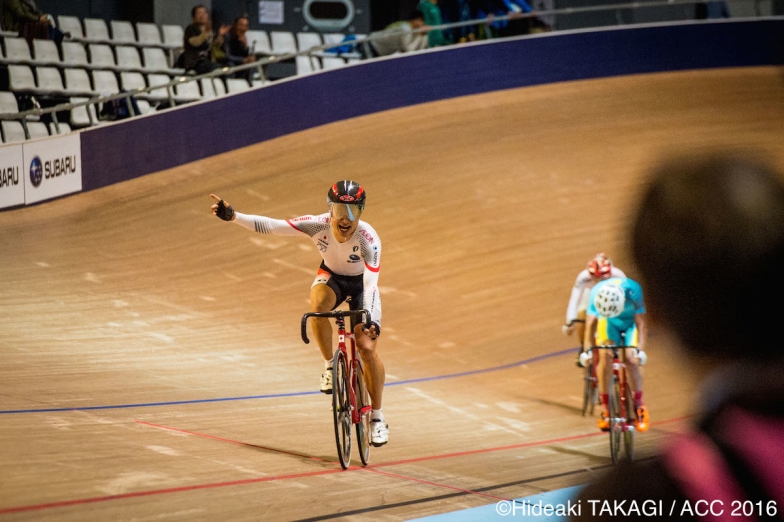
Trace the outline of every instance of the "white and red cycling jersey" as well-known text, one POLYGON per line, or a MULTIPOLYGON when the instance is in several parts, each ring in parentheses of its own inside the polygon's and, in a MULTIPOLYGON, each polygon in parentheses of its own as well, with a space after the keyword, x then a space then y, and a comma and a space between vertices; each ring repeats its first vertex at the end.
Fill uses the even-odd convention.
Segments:
MULTIPOLYGON (((354 234, 348 241, 341 243, 334 236, 330 222, 330 213, 325 213, 317 216, 307 215, 288 220, 284 220, 236 212, 234 221, 244 227, 260 233, 287 236, 307 235, 313 241, 322 257, 325 265, 332 274, 347 276, 363 276, 363 307, 369 311, 372 320, 380 325, 381 319, 381 307, 378 284, 380 266, 381 242, 377 232, 367 223, 360 220, 354 234)), ((329 278, 329 274, 320 269, 314 284, 322 283, 329 278)))
MULTIPOLYGON (((589 296, 591 290, 599 280, 595 279, 589 272, 588 269, 584 269, 578 275, 572 290, 566 313, 566 324, 571 324, 578 316, 578 312, 586 310, 589 296)), ((613 266, 609 277, 626 278, 625 273, 621 270, 613 266)))

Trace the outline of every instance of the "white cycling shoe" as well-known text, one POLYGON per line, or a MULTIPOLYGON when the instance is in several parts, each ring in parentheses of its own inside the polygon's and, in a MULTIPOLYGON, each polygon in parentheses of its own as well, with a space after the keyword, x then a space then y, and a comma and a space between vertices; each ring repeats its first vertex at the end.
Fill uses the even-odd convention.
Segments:
POLYGON ((389 431, 387 423, 383 420, 373 419, 375 420, 371 420, 371 444, 376 447, 382 446, 388 442, 388 433, 389 431))
POLYGON ((325 369, 321 377, 320 386, 320 392, 327 394, 333 394, 333 368, 329 368, 325 369))

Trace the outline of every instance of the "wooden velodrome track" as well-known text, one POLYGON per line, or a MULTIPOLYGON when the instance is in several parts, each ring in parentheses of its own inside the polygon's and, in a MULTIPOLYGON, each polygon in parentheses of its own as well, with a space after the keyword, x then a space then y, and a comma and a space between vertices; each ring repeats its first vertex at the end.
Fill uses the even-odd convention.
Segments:
MULTIPOLYGON (((351 516, 356 520, 401 520, 462 509, 584 483, 609 468, 607 437, 597 432, 594 419, 579 415, 581 378, 570 349, 578 344, 560 331, 573 278, 595 252, 606 251, 634 277, 626 249, 626 230, 646 171, 666 152, 707 147, 751 147, 765 152, 784 168, 784 90, 780 69, 752 68, 647 75, 540 86, 461 98, 377 114, 313 129, 127 182, 36 206, 0 213, 2 299, 0 303, 0 520, 289 520, 351 516), (210 192, 221 195, 241 211, 283 218, 324 211, 327 186, 344 177, 361 181, 370 193, 364 219, 374 225, 384 242, 381 276, 385 329, 379 345, 389 375, 384 407, 391 430, 389 445, 371 451, 371 466, 341 471, 336 459, 329 399, 316 391, 322 366, 316 345, 303 345, 297 328, 320 257, 309 240, 258 235, 210 216, 210 192)), ((638 458, 650 457, 669 432, 684 428, 694 398, 693 385, 662 332, 654 327, 646 373, 646 394, 654 426, 638 438, 638 458)))

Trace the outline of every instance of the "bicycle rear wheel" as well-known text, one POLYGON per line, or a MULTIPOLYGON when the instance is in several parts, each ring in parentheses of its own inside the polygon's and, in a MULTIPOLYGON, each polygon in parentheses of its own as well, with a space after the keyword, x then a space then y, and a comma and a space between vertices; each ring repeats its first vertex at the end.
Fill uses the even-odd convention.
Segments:
POLYGON ((366 411, 363 415, 362 412, 363 408, 370 407, 371 403, 364 379, 363 369, 361 362, 357 361, 355 368, 355 383, 354 387, 356 398, 357 408, 361 415, 360 421, 356 426, 356 431, 360 458, 363 465, 367 465, 369 460, 370 444, 370 432, 369 425, 370 411, 366 411))
POLYGON ((346 360, 346 356, 342 351, 338 350, 335 354, 333 360, 333 416, 337 451, 340 462, 343 469, 347 469, 350 462, 351 438, 351 416, 348 384, 348 376, 346 360))
POLYGON ((632 391, 627 381, 625 387, 625 414, 626 420, 624 424, 624 446, 626 458, 629 462, 634 460, 634 449, 635 435, 636 433, 634 421, 636 418, 636 413, 634 405, 632 391))
POLYGON ((611 457, 613 464, 617 464, 619 460, 619 456, 621 440, 622 425, 620 395, 620 387, 617 377, 613 375, 611 384, 611 388, 609 396, 609 416, 610 428, 609 432, 611 457))

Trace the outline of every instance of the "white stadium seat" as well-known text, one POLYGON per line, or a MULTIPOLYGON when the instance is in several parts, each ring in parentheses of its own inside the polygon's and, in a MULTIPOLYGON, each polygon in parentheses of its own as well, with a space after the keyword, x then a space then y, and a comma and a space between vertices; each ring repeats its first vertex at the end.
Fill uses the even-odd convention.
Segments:
POLYGON ((108 42, 111 40, 106 22, 102 19, 90 18, 83 19, 85 31, 85 39, 94 42, 108 42))
POLYGON ((57 20, 58 28, 65 33, 70 33, 72 39, 76 39, 79 40, 84 39, 84 34, 82 24, 78 17, 66 15, 58 15, 57 20))
POLYGON ((271 31, 270 35, 272 50, 273 53, 278 54, 297 53, 297 48, 294 33, 282 31, 271 31))
POLYGON ((0 127, 2 127, 3 143, 11 143, 22 142, 26 140, 24 129, 21 122, 17 121, 0 121, 0 127))
POLYGON ((148 23, 138 22, 136 25, 136 29, 138 36, 138 43, 146 45, 161 45, 162 43, 160 32, 157 26, 153 23, 148 23))
POLYGON ((79 42, 72 42, 65 41, 61 44, 63 55, 62 63, 65 65, 76 66, 86 66, 89 64, 86 50, 83 44, 79 42))
POLYGON ((112 35, 112 40, 116 43, 136 43, 136 37, 133 26, 130 21, 111 20, 110 23, 112 35))

